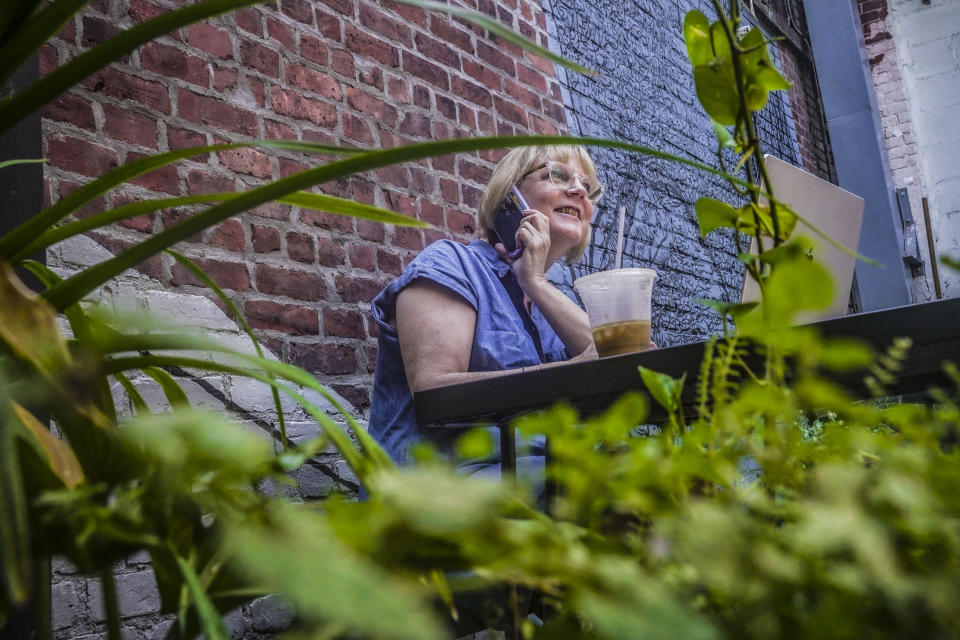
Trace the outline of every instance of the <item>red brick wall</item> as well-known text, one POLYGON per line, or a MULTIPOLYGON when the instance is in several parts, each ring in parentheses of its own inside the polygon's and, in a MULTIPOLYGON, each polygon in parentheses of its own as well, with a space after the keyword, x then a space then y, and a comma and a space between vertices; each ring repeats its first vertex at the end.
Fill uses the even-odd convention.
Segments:
MULTIPOLYGON (((564 128, 564 115, 551 65, 464 22, 408 6, 353 0, 281 0, 179 30, 145 46, 87 80, 44 110, 46 197, 51 202, 113 167, 152 152, 223 141, 284 138, 377 148, 408 142, 474 135, 556 132, 564 128)), ((427 243, 445 236, 467 241, 476 231, 475 208, 497 152, 482 152, 391 167, 321 186, 320 191, 378 205, 432 223, 437 228, 426 231, 397 228, 272 203, 227 221, 180 245, 228 292, 275 353, 314 372, 359 407, 367 405, 376 349, 376 328, 368 316, 369 301, 427 243)), ((248 189, 323 161, 290 153, 246 149, 200 156, 145 176, 85 208, 86 215, 142 198, 248 189)), ((46 72, 120 30, 186 3, 181 0, 95 0, 42 51, 41 69, 46 72)), ((545 19, 537 3, 526 0, 463 2, 546 44, 545 19)), ((193 212, 177 208, 130 220, 92 236, 115 252, 193 212)), ((202 292, 195 279, 164 255, 143 265, 140 270, 168 287, 202 292)))
POLYGON ((794 126, 803 167, 807 171, 827 180, 835 180, 835 169, 828 134, 825 124, 819 88, 816 78, 815 71, 809 58, 787 43, 779 43, 780 62, 784 75, 791 81, 792 86, 789 90, 794 126))

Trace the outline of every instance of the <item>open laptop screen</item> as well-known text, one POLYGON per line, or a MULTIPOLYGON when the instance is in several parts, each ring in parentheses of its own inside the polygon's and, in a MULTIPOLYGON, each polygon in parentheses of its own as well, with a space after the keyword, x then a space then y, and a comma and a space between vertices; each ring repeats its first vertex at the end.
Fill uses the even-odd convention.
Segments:
MULTIPOLYGON (((775 189, 776 198, 788 204, 800 215, 838 242, 855 251, 858 245, 865 203, 862 198, 773 156, 765 155, 766 168, 775 189)), ((802 234, 811 239, 814 245, 813 256, 832 274, 834 283, 834 297, 830 306, 820 311, 806 313, 797 321, 810 322, 846 315, 853 279, 855 259, 851 256, 823 240, 800 221, 793 234, 802 234)), ((746 275, 742 292, 742 301, 759 300, 759 290, 756 283, 746 275)), ((750 250, 756 253, 755 239, 750 250)))

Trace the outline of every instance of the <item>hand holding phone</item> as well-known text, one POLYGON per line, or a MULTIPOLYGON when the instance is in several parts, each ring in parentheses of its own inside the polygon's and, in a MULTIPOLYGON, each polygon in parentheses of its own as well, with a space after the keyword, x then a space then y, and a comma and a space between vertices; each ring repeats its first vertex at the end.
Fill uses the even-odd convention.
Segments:
POLYGON ((510 258, 514 261, 521 256, 524 249, 523 245, 516 242, 516 233, 524 218, 524 211, 530 208, 525 199, 517 187, 513 186, 498 206, 494 213, 493 220, 494 230, 499 240, 504 246, 510 258))

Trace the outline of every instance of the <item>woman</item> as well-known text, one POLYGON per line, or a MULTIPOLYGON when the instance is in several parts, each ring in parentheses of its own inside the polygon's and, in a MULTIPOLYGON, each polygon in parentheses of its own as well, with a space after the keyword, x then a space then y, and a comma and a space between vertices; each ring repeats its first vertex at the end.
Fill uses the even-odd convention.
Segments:
POLYGON ((552 264, 564 256, 569 264, 580 258, 589 240, 594 207, 602 191, 592 160, 583 148, 575 146, 520 147, 509 152, 496 166, 480 204, 479 225, 487 241, 475 240, 467 246, 445 239, 428 246, 372 303, 372 313, 381 328, 369 430, 399 464, 407 464, 411 446, 425 440, 447 453, 463 431, 422 427, 415 422, 412 392, 563 362, 597 357, 586 313, 548 281, 545 273, 552 264), (493 211, 515 184, 530 206, 514 238, 525 249, 520 257, 512 261, 494 232, 493 211))

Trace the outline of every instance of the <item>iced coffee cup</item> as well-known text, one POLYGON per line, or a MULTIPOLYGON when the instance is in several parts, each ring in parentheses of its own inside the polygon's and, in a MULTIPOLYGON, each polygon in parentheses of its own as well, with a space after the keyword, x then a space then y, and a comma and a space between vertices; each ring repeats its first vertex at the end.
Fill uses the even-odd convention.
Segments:
POLYGON ((589 318, 596 347, 600 357, 605 357, 643 351, 651 348, 651 297, 653 284, 657 274, 653 269, 630 268, 603 271, 578 278, 574 283, 574 288, 582 300, 589 318))

